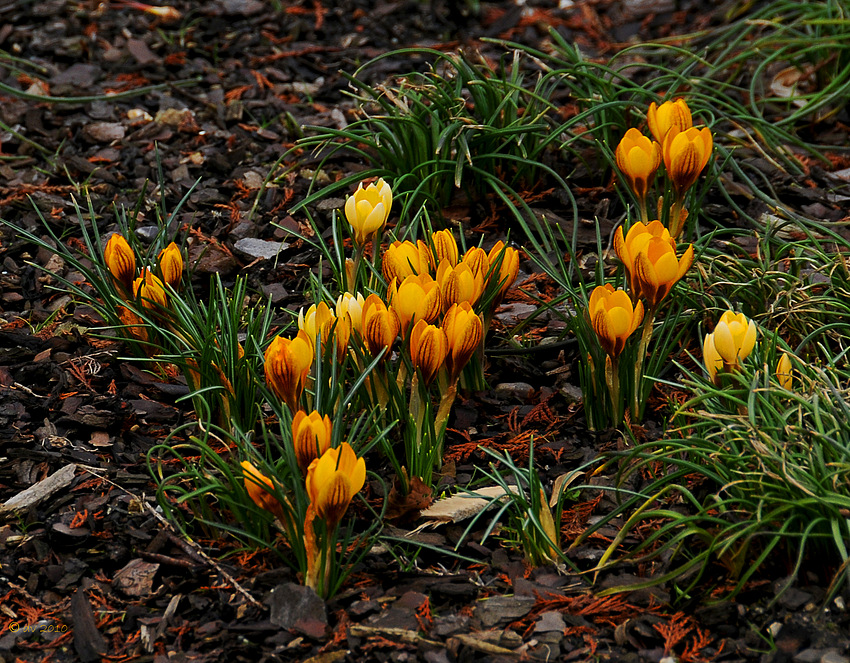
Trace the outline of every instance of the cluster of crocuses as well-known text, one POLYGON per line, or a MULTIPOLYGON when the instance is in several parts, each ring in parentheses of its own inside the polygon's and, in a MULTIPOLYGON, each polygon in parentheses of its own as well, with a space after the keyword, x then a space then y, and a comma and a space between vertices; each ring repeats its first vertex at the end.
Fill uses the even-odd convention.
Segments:
MULTIPOLYGON (((615 151, 618 168, 638 202, 640 220, 632 224, 626 234, 620 226, 614 235, 614 248, 624 267, 628 291, 615 289, 611 284, 598 285, 591 294, 587 310, 590 323, 605 353, 605 381, 610 399, 612 416, 615 425, 622 419, 625 400, 631 400, 632 419, 639 419, 643 398, 643 363, 652 334, 654 318, 662 302, 694 262, 693 246, 689 245, 679 257, 676 240, 688 215, 684 205, 685 196, 710 159, 713 143, 710 130, 693 128, 690 110, 682 98, 658 106, 652 102, 647 115, 648 124, 655 140, 651 140, 634 128, 628 130, 615 151), (648 221, 647 200, 651 185, 663 159, 675 198, 664 215, 664 200, 659 200, 659 215, 669 218, 669 228, 659 219, 648 221), (634 380, 631 386, 631 399, 625 399, 621 393, 619 360, 629 338, 642 323, 643 327, 635 360, 634 380)), ((591 373, 596 375, 596 367, 591 364, 591 373)))
MULTIPOLYGON (((616 148, 615 155, 617 166, 637 200, 641 222, 648 223, 648 198, 655 177, 662 161, 673 193, 673 200, 667 207, 670 234, 677 239, 687 218, 687 211, 684 206, 686 196, 709 161, 713 148, 713 137, 707 126, 700 129, 693 126, 691 111, 683 98, 660 104, 651 103, 646 117, 652 139, 645 136, 636 128, 629 129, 616 148)), ((664 204, 659 200, 659 209, 664 204)))
POLYGON ((379 266, 385 282, 374 277, 362 286, 374 291, 366 297, 356 291, 367 242, 378 243, 392 204, 392 191, 382 179, 365 187, 361 184, 345 204, 345 216, 352 229, 355 258, 346 260, 345 285, 356 292, 343 292, 334 304, 321 301, 298 314, 299 333, 293 338, 275 337, 265 355, 265 371, 268 385, 295 413, 301 405, 316 355, 333 357, 340 366, 348 357, 359 375, 373 359, 378 359, 365 385, 371 403, 398 419, 413 420, 412 440, 406 440, 408 471, 417 475, 430 474, 429 464, 439 464, 440 445, 461 372, 481 345, 493 311, 515 280, 519 269, 519 252, 499 241, 489 252, 475 246, 462 254, 450 230, 434 231, 426 241, 392 241, 383 252, 379 266), (430 390, 436 384, 441 398, 432 423, 425 420, 430 408, 430 390), (437 439, 423 447, 423 433, 426 429, 435 430, 437 439), (410 399, 398 403, 406 385, 410 387, 410 399), (427 455, 433 461, 421 461, 421 454, 427 455))
MULTIPOLYGON (((358 457, 349 443, 343 442, 337 447, 331 447, 332 425, 327 414, 323 417, 315 411, 309 414, 299 410, 292 421, 292 437, 297 463, 304 479, 304 485, 309 502, 304 518, 302 539, 306 560, 305 584, 324 596, 330 591, 329 578, 334 568, 332 558, 336 549, 337 529, 353 498, 363 487, 366 475, 365 460, 358 457)), ((299 532, 296 523, 297 516, 289 498, 278 483, 260 472, 251 462, 246 460, 241 463, 245 487, 249 496, 258 506, 274 515, 292 545, 296 545, 299 532)))
MULTIPOLYGON (((738 313, 728 310, 723 314, 712 332, 705 335, 703 343, 703 360, 710 379, 717 386, 721 386, 721 375, 740 371, 743 362, 754 349, 757 338, 757 325, 742 313, 738 313)), ((792 364, 790 355, 784 351, 780 354, 774 373, 781 387, 790 391, 793 385, 792 364)))
MULTIPOLYGON (((113 278, 118 292, 124 301, 139 303, 143 308, 156 314, 167 306, 168 300, 165 283, 177 290, 181 282, 184 266, 182 255, 178 246, 173 242, 160 252, 155 270, 159 275, 146 266, 139 272, 135 253, 125 238, 120 233, 114 233, 108 241, 104 249, 104 261, 113 278)), ((141 317, 126 307, 118 307, 118 314, 128 333, 131 337, 144 342, 149 341, 148 333, 141 317)))

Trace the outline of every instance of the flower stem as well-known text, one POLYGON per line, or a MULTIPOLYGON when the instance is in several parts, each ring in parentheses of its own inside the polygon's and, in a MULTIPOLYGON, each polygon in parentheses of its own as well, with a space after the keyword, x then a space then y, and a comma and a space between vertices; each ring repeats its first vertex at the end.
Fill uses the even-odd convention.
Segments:
POLYGON ((619 373, 618 359, 612 359, 610 355, 606 357, 605 376, 614 415, 614 421, 615 425, 619 425, 622 421, 623 417, 623 406, 620 396, 619 373))
POLYGON ((640 420, 641 410, 643 401, 642 394, 643 367, 649 343, 653 333, 653 324, 655 315, 655 311, 649 310, 646 315, 643 322, 643 327, 635 366, 632 411, 632 420, 636 422, 640 420))

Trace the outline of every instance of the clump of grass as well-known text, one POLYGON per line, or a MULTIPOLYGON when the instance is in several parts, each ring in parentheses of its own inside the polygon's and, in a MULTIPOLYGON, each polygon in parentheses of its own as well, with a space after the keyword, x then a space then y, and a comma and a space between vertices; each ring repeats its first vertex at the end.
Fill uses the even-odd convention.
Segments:
POLYGON ((380 57, 362 66, 349 80, 355 90, 361 118, 341 130, 308 126, 311 135, 299 141, 297 148, 319 151, 323 156, 322 164, 342 151, 356 155, 368 164, 367 170, 343 179, 305 198, 295 209, 299 209, 337 190, 347 188, 360 179, 383 177, 393 180, 395 193, 402 201, 402 216, 426 203, 438 217, 457 192, 476 202, 488 193, 496 193, 517 215, 522 204, 518 192, 538 188, 541 177, 566 188, 562 177, 544 162, 544 155, 558 138, 550 132, 553 106, 549 99, 559 80, 542 74, 530 85, 519 52, 504 55, 495 69, 484 60, 465 54, 449 55, 429 49, 403 49, 380 57), (356 77, 386 57, 421 56, 433 58, 434 64, 424 73, 414 72, 399 78, 395 85, 368 85, 356 77))
MULTIPOLYGON (((650 478, 646 485, 604 521, 617 514, 628 514, 628 520, 595 570, 607 569, 616 561, 650 562, 653 574, 643 586, 670 581, 686 596, 710 579, 717 565, 723 568, 721 587, 729 577, 732 596, 780 553, 793 569, 787 587, 812 558, 831 575, 833 592, 845 578, 850 542, 850 439, 850 373, 845 369, 821 368, 794 361, 792 390, 782 387, 774 374, 777 357, 773 344, 763 341, 767 348, 756 352, 740 371, 725 376, 722 388, 687 370, 682 384, 696 393, 674 416, 675 428, 662 440, 639 444, 625 454, 620 480, 642 473, 650 478), (663 524, 634 548, 621 554, 619 546, 639 522, 659 518, 663 524)), ((580 545, 602 522, 583 534, 573 545, 580 545)))

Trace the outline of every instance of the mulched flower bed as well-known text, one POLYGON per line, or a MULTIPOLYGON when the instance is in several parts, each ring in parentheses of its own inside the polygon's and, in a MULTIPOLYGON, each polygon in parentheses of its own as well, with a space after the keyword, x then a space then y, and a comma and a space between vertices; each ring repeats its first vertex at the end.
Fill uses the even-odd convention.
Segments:
MULTIPOLYGON (((326 604, 304 590, 273 552, 240 550, 230 541, 206 538, 202 527, 187 541, 159 513, 145 456, 150 448, 193 417, 179 381, 163 381, 123 357, 121 344, 88 333, 99 322, 91 309, 73 304, 41 267, 74 279, 57 256, 27 244, 6 227, 2 231, 0 286, 0 501, 0 661, 383 661, 588 660, 643 661, 679 660, 850 661, 850 621, 842 594, 824 606, 829 576, 813 570, 773 602, 791 568, 782 554, 734 600, 709 601, 672 595, 670 585, 599 597, 599 590, 637 580, 654 569, 625 567, 595 584, 553 567, 531 569, 497 538, 466 537, 457 552, 478 562, 462 562, 433 551, 459 543, 465 523, 423 528, 392 553, 376 548, 365 558, 340 593, 326 604), (27 500, 22 492, 57 473, 55 491, 27 500)), ((293 144, 303 124, 341 127, 353 117, 343 72, 391 49, 414 45, 499 52, 479 39, 492 36, 540 46, 550 25, 593 56, 611 53, 617 44, 712 25, 721 19, 706 3, 622 2, 560 3, 543 1, 483 3, 478 17, 453 2, 282 2, 279 8, 253 0, 174 4, 184 18, 172 24, 126 5, 51 1, 0 6, 0 50, 22 61, 0 56, 3 84, 54 97, 97 97, 89 101, 50 103, 0 92, 0 216, 42 235, 34 205, 68 242, 76 241, 74 201, 93 208, 108 230, 117 206, 132 210, 143 190, 139 233, 151 232, 161 200, 169 210, 189 193, 175 221, 194 237, 195 284, 202 291, 210 274, 249 274, 249 285, 281 308, 298 309, 318 253, 296 237, 309 231, 303 220, 286 211, 307 194, 319 157, 303 153, 283 185, 257 193, 271 165, 293 144), (277 263, 261 256, 250 240, 290 241, 277 263), (146 111, 156 122, 128 120, 130 109, 146 111), (140 96, 107 96, 152 86, 140 96), (50 84, 41 90, 32 73, 50 84)), ((574 346, 568 341, 512 355, 492 352, 488 377, 493 388, 459 398, 452 417, 441 486, 466 485, 484 459, 480 446, 507 451, 522 464, 535 437, 535 462, 547 482, 618 444, 619 435, 588 433, 576 395, 574 346)), ((822 170, 814 166, 803 184, 772 170, 773 184, 819 218, 836 221, 845 215, 822 170)), ((505 335, 535 311, 529 293, 551 297, 552 285, 523 260, 520 281, 496 316, 496 334, 505 335)), ((561 529, 567 542, 613 507, 610 498, 586 491, 565 512, 561 529)), ((610 229, 614 222, 612 189, 585 173, 578 205, 610 229)), ((572 553, 577 563, 590 569, 618 531, 616 520, 572 553)), ((470 227, 483 228, 495 242, 508 231, 484 208, 465 210, 470 227)), ((564 323, 541 316, 526 329, 526 339, 558 338, 564 323)), ((423 63, 395 57, 370 70, 374 77, 403 73, 423 63)), ((339 158, 324 168, 329 179, 356 171, 363 165, 339 158)), ((316 218, 327 221, 338 200, 317 205, 316 218)), ((540 204, 557 216, 560 202, 552 195, 540 204)), ((660 423, 649 418, 645 433, 657 435, 660 423)), ((397 523, 401 536, 420 523, 397 523)), ((377 486, 367 486, 368 499, 380 499, 377 486)), ((593 480, 611 486, 613 476, 593 480)))

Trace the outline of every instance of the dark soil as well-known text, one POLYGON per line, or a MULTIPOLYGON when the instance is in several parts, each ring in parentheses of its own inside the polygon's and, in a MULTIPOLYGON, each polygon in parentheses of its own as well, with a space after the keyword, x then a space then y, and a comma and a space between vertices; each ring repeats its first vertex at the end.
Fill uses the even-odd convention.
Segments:
MULTIPOLYGON (((302 591, 291 571, 270 551, 243 551, 227 540, 184 539, 159 515, 145 453, 193 415, 181 401, 186 385, 162 382, 122 358, 121 345, 86 333, 96 324, 90 309, 74 304, 42 267, 74 280, 60 260, 4 228, 0 280, 0 501, 9 500, 51 474, 64 470, 71 481, 21 513, 0 509, 0 661, 407 661, 563 660, 660 661, 850 661, 850 622, 842 595, 825 604, 831 570, 812 560, 795 587, 778 596, 794 562, 782 552, 732 600, 725 600, 722 566, 707 573, 717 584, 713 595, 678 596, 672 584, 599 598, 598 591, 664 570, 636 564, 596 583, 551 567, 529 569, 520 552, 478 535, 464 541, 458 552, 480 563, 461 562, 410 544, 392 555, 377 550, 367 556, 338 595, 326 604, 302 591)), ((202 290, 213 272, 230 284, 241 273, 278 307, 297 310, 317 253, 297 238, 308 226, 287 210, 306 195, 318 157, 302 153, 284 184, 256 195, 271 166, 295 143, 301 125, 344 126, 353 116, 344 73, 394 48, 418 45, 449 51, 462 48, 498 58, 500 48, 480 38, 505 38, 540 47, 552 26, 591 57, 610 55, 618 44, 716 24, 723 12, 712 3, 622 2, 580 2, 564 10, 545 0, 483 3, 478 16, 450 1, 282 2, 279 9, 258 0, 175 4, 183 19, 170 23, 121 3, 49 1, 0 4, 0 82, 17 90, 55 97, 99 97, 96 101, 49 102, 0 93, 0 215, 11 224, 45 235, 36 207, 65 242, 79 237, 74 201, 93 207, 102 234, 116 229, 115 209, 141 206, 140 235, 155 223, 158 204, 171 211, 188 195, 173 223, 193 236, 196 286, 202 290), (292 242, 277 264, 238 251, 233 244, 246 237, 292 242), (132 109, 146 111, 156 122, 128 118, 132 109), (148 86, 156 88, 135 96, 106 96, 148 86)), ((547 481, 618 445, 619 435, 588 433, 579 404, 564 396, 575 392, 574 347, 567 343, 527 355, 492 355, 489 377, 494 389, 460 398, 452 420, 444 485, 465 484, 484 459, 477 445, 509 450, 518 463, 525 461, 532 432, 540 441, 534 456, 547 481)), ((832 222, 846 215, 815 166, 805 183, 771 171, 774 186, 813 216, 832 222)), ((621 210, 609 182, 585 172, 579 203, 586 216, 612 228, 621 210)), ((613 506, 588 490, 565 513, 561 525, 567 542, 613 506)), ((591 568, 622 524, 616 520, 574 553, 576 562, 591 568)), ((509 336, 530 298, 514 289, 497 317, 497 336, 509 336)), ((470 208, 462 229, 485 228, 491 244, 510 229, 483 209, 470 208)), ((433 547, 454 548, 464 528, 455 524, 427 530, 412 537, 433 547)), ((370 70, 375 82, 426 65, 422 59, 395 57, 370 70)), ((530 326, 530 338, 559 337, 563 322, 539 318, 530 326)), ((546 281, 524 260, 521 279, 525 291, 545 293, 546 281)), ((331 181, 364 166, 342 156, 323 167, 331 181)), ((556 194, 538 203, 552 214, 566 214, 556 194)), ((312 210, 325 223, 337 201, 312 210)), ((660 422, 647 422, 647 435, 657 434, 660 422)), ((847 134, 839 119, 828 131, 847 134)), ((730 212, 717 198, 717 213, 730 212)))

